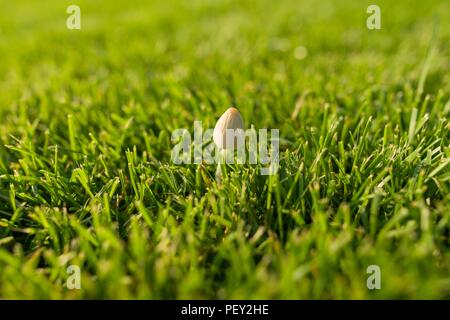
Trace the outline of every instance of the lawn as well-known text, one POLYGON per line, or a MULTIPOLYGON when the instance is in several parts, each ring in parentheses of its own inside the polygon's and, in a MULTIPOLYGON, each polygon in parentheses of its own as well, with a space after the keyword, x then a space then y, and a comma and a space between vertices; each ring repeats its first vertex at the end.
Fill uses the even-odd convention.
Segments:
POLYGON ((339 299, 450 299, 450 37, 450 1, 377 1, 215 0, 124 1, 50 0, 45 2, 0 0, 0 298, 7 299, 339 299), (218 182, 215 164, 176 164, 171 161, 172 133, 181 127, 194 131, 194 121, 202 121, 204 128, 213 128, 217 120, 230 105, 239 109, 246 127, 279 129, 279 171, 272 175, 260 175, 261 164, 226 165, 226 176, 218 182), (68 30, 66 8, 73 3, 81 8, 81 30, 68 30), (369 30, 366 25, 368 5, 377 4, 381 10, 381 30, 369 30), (372 264, 379 267, 381 288, 371 290, 367 285, 372 264), (70 287, 76 271, 80 271, 80 289, 70 287))

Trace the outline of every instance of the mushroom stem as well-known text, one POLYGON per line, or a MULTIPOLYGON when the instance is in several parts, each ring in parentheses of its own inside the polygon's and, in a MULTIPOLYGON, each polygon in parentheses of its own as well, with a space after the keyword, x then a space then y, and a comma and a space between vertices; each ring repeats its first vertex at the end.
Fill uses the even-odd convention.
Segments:
POLYGON ((227 177, 226 166, 226 162, 227 150, 225 149, 220 149, 220 158, 219 162, 217 166, 216 172, 215 174, 217 183, 220 185, 221 185, 223 176, 227 177))

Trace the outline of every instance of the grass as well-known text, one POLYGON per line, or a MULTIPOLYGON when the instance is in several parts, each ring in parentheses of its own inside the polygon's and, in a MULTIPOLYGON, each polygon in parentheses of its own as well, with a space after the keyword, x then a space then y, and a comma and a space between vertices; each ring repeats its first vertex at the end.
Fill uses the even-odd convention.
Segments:
POLYGON ((81 8, 82 30, 73 31, 65 29, 66 9, 73 1, 48 1, 45 5, 30 1, 1 1, 0 17, 0 299, 119 298, 317 299, 450 298, 450 147, 449 143, 450 83, 450 29, 448 1, 376 1, 382 12, 382 30, 368 30, 365 25, 369 1, 165 1, 143 2, 134 0, 94 3, 82 0, 76 2, 81 8), (193 127, 194 120, 202 120, 205 128, 212 128, 220 115, 231 105, 238 107, 247 127, 280 129, 280 169, 276 176, 260 176, 258 165, 228 166, 228 177, 217 185, 214 165, 174 165, 170 160, 172 130, 193 127), (381 290, 366 289, 366 268, 373 263, 381 268, 381 290), (81 267, 81 290, 66 289, 68 265, 81 267))

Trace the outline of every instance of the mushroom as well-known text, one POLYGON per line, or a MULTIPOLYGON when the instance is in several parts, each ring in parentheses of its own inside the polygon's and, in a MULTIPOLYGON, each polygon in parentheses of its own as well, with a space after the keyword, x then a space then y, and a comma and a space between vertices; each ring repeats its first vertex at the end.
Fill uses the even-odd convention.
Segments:
MULTIPOLYGON (((221 153, 221 159, 225 159, 227 150, 235 150, 237 146, 236 130, 243 130, 243 120, 239 112, 236 108, 232 107, 227 109, 218 120, 215 126, 213 134, 213 140, 216 145, 219 149, 221 153), (227 130, 233 130, 234 132, 233 139, 229 139, 230 137, 229 135, 227 139, 227 130)), ((220 184, 222 175, 221 163, 219 161, 216 173, 216 179, 220 184)))
POLYGON ((227 139, 226 130, 229 129, 233 130, 242 129, 243 131, 243 121, 241 116, 239 112, 236 108, 232 107, 227 109, 223 115, 219 118, 214 129, 213 138, 215 144, 221 149, 226 149, 228 150, 236 147, 237 143, 237 139, 234 135, 234 141, 228 141, 227 139))

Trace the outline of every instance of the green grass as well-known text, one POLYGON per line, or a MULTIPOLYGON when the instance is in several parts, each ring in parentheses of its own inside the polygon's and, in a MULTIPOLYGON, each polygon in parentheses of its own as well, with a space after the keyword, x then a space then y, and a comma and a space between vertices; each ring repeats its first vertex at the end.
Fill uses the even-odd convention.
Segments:
POLYGON ((190 298, 376 299, 383 298, 450 298, 450 122, 450 46, 449 1, 230 1, 59 1, 12 1, 0 0, 0 298, 137 298, 141 299, 190 298), (174 165, 170 160, 172 130, 185 127, 193 131, 193 122, 200 119, 208 129, 231 104, 239 108, 247 127, 280 129, 280 170, 276 176, 260 176, 258 165, 228 166, 228 178, 217 184, 213 165, 174 165), (66 7, 74 2, 81 6, 82 31, 66 30, 66 7), (366 29, 366 7, 374 2, 382 8, 382 30, 366 29), (371 291, 366 288, 366 268, 373 263, 381 267, 381 289, 371 291), (66 289, 67 267, 74 264, 81 267, 81 290, 66 289), (308 51, 304 59, 297 59, 302 52, 301 45, 308 51))

